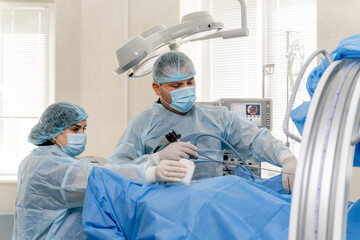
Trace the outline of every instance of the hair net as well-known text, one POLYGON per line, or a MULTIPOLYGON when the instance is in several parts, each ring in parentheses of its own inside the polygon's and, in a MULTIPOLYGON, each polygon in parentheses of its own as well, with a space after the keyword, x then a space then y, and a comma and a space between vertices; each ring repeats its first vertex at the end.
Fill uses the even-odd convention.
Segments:
POLYGON ((39 121, 32 129, 27 140, 35 145, 40 145, 48 140, 52 139, 58 135, 66 128, 73 124, 87 119, 88 116, 84 109, 78 105, 73 103, 63 102, 58 102, 60 103, 55 103, 47 107, 47 108, 41 116, 39 121))
POLYGON ((194 66, 191 60, 188 56, 181 52, 177 51, 171 51, 164 54, 159 57, 154 64, 153 69, 153 79, 155 83, 161 84, 169 82, 179 81, 189 79, 195 76, 196 72, 195 71, 194 66))

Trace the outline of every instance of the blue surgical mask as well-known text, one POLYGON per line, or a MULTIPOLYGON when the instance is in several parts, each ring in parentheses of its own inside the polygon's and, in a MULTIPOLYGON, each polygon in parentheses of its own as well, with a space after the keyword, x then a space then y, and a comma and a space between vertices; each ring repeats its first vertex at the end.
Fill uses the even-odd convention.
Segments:
POLYGON ((178 89, 170 91, 166 90, 165 88, 161 86, 164 89, 170 93, 172 100, 171 104, 167 103, 162 97, 162 101, 163 100, 171 107, 179 112, 184 113, 188 112, 192 107, 193 106, 196 99, 195 90, 195 86, 185 87, 178 89))
MULTIPOLYGON (((87 135, 85 134, 81 134, 63 133, 67 135, 67 141, 68 141, 67 145, 63 146, 61 146, 61 150, 68 155, 72 157, 74 157, 80 155, 85 149, 85 148, 87 141, 87 135)), ((61 145, 59 142, 58 143, 61 145)))

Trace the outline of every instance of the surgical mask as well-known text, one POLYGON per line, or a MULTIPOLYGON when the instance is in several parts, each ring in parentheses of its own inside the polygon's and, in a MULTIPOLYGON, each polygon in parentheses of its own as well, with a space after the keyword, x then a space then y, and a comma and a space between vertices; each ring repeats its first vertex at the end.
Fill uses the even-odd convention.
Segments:
POLYGON ((80 155, 85 149, 85 148, 87 141, 87 135, 85 134, 81 134, 63 133, 67 135, 67 141, 68 141, 67 145, 63 146, 57 141, 57 143, 61 146, 61 150, 68 155, 72 157, 74 157, 80 155))
POLYGON ((179 112, 184 113, 188 112, 192 107, 193 106, 196 99, 195 92, 195 86, 185 87, 178 89, 170 91, 166 90, 165 88, 160 85, 161 87, 170 93, 172 100, 171 104, 167 103, 162 97, 163 102, 164 101, 171 107, 179 112))

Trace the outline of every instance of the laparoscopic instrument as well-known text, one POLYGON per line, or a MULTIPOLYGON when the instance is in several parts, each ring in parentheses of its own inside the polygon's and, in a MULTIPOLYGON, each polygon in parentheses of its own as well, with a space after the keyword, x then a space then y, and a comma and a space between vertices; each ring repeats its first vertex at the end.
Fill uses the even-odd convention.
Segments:
MULTIPOLYGON (((223 139, 217 136, 210 134, 200 134, 195 137, 194 142, 195 146, 200 137, 211 137, 215 138, 219 140, 227 146, 230 150, 234 152, 234 153, 243 164, 236 164, 241 170, 237 168, 232 167, 227 164, 226 165, 227 161, 219 160, 214 159, 204 154, 198 153, 200 157, 196 160, 204 160, 211 161, 215 163, 223 165, 229 172, 229 169, 241 176, 245 176, 247 179, 251 179, 254 183, 256 179, 262 179, 254 174, 251 169, 260 169, 268 171, 273 171, 278 173, 289 174, 293 175, 293 173, 286 173, 282 171, 281 172, 276 170, 258 167, 252 166, 250 167, 247 162, 243 159, 233 146, 223 139), (245 167, 241 166, 244 165, 245 167)), ((161 148, 165 147, 169 144, 177 141, 181 138, 181 134, 179 134, 172 130, 161 138, 159 145, 155 148, 154 153, 158 151, 161 148)))
POLYGON ((177 134, 173 129, 172 131, 163 136, 160 140, 160 142, 158 146, 157 146, 153 152, 154 153, 158 151, 161 147, 165 147, 169 144, 175 142, 176 142, 181 138, 181 134, 177 134))

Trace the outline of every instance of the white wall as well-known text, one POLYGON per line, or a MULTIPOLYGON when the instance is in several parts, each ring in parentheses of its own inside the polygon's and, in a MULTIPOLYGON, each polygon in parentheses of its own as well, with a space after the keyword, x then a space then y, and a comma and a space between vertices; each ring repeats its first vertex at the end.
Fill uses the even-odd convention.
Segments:
POLYGON ((81 103, 81 81, 80 83, 81 75, 80 69, 81 65, 81 33, 80 29, 81 19, 79 16, 81 15, 81 1, 77 0, 76 1, 66 0, 55 1, 55 25, 56 23, 55 30, 55 101, 67 101, 79 104, 81 103))
POLYGON ((124 112, 126 108, 124 98, 126 94, 124 76, 115 76, 112 71, 116 66, 115 60, 113 52, 127 38, 126 27, 126 0, 105 0, 101 1, 95 0, 83 0, 81 3, 81 24, 79 28, 81 43, 79 47, 81 52, 80 57, 81 93, 81 104, 89 114, 87 131, 88 137, 88 143, 84 155, 98 156, 108 158, 114 149, 117 141, 123 130, 126 123, 124 116, 124 112))
MULTIPOLYGON (((138 0, 130 0, 129 19, 129 37, 142 33, 150 28, 160 24, 164 24, 169 27, 179 23, 180 19, 180 7, 179 0, 158 0, 154 1, 138 0)), ((152 106, 153 102, 158 99, 152 88, 152 78, 151 74, 143 78, 137 79, 131 79, 129 82, 129 111, 128 120, 132 119, 140 112, 152 106)))
POLYGON ((318 43, 318 47, 326 50, 330 52, 334 50, 339 42, 343 39, 350 36, 360 33, 360 0, 345 0, 341 1, 335 0, 317 0, 317 25, 318 43))

